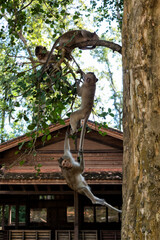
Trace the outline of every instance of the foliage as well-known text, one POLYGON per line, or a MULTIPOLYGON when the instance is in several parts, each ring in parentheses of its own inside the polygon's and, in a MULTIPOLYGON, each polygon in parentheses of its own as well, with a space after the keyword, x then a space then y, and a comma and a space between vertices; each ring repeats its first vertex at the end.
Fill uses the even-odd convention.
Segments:
MULTIPOLYGON (((91 1, 87 4, 85 1, 63 0, 54 1, 48 0, 30 0, 32 1, 12 0, 4 1, 0 0, 0 17, 1 21, 0 26, 0 109, 1 125, 0 130, 1 138, 1 142, 7 139, 26 132, 31 132, 36 129, 38 134, 42 132, 42 128, 45 136, 43 140, 51 138, 47 128, 50 123, 62 122, 62 119, 69 114, 76 97, 74 84, 75 80, 72 74, 68 74, 68 67, 63 64, 61 76, 52 77, 52 83, 53 91, 48 91, 48 85, 49 79, 47 74, 41 75, 41 66, 38 67, 37 60, 34 55, 34 50, 36 45, 43 45, 49 48, 56 38, 64 32, 70 29, 75 29, 88 28, 88 21, 95 26, 99 27, 102 21, 107 20, 110 22, 114 19, 121 24, 121 18, 118 17, 117 12, 122 13, 122 1, 91 1), (8 127, 10 127, 12 133, 9 135, 8 127), (94 17, 90 21, 90 13, 94 17), (102 13, 100 18, 99 12, 102 13)), ((79 56, 80 52, 75 51, 75 56, 79 56)), ((76 68, 72 66, 74 73, 76 68)), ((104 113, 100 116, 107 116, 104 113)))

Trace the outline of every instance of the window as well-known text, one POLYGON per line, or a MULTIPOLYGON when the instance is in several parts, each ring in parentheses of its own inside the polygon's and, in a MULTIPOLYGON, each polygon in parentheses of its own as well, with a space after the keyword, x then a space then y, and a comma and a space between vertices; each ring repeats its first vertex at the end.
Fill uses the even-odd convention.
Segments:
POLYGON ((4 222, 5 226, 7 226, 9 222, 9 207, 10 209, 9 205, 5 205, 4 208, 4 222))
POLYGON ((4 206, 0 205, 0 230, 2 230, 2 219, 3 207, 4 206))
MULTIPOLYGON (((108 222, 119 222, 119 216, 118 212, 110 208, 108 208, 108 222)), ((117 206, 114 207, 119 208, 117 206)))
POLYGON ((39 198, 39 200, 54 200, 55 198, 55 196, 53 195, 40 195, 39 198))
POLYGON ((24 224, 26 221, 26 206, 21 205, 20 207, 19 205, 19 222, 20 224, 24 224))
MULTIPOLYGON (((87 206, 89 207, 84 207, 84 222, 91 223, 95 222, 98 223, 114 222, 118 222, 120 221, 119 217, 120 217, 119 213, 114 210, 110 208, 106 208, 105 206, 95 206, 91 207, 87 206), (108 212, 108 220, 107 217, 107 210, 108 212)), ((114 206, 117 208, 119 207, 114 206)))
POLYGON ((71 207, 67 207, 67 222, 74 222, 75 218, 75 210, 73 206, 69 206, 71 207))
POLYGON ((42 208, 40 209, 30 209, 30 222, 45 223, 47 223, 47 210, 46 208, 42 208))
MULTIPOLYGON (((15 205, 4 205, 4 225, 6 226, 11 225, 15 225, 16 223, 16 212, 18 211, 17 220, 17 222, 19 218, 19 224, 25 224, 26 220, 26 206, 22 205, 17 206, 15 205)), ((2 224, 2 218, 3 206, 0 206, 0 223, 1 225, 2 224)), ((2 226, 0 225, 0 227, 2 226)))
POLYGON ((106 222, 106 207, 102 206, 96 206, 96 222, 101 222, 99 223, 106 222))
POLYGON ((15 205, 11 205, 10 207, 9 205, 9 225, 15 225, 16 219, 16 206, 15 205))
POLYGON ((89 223, 94 222, 94 207, 84 207, 84 222, 88 222, 89 223))

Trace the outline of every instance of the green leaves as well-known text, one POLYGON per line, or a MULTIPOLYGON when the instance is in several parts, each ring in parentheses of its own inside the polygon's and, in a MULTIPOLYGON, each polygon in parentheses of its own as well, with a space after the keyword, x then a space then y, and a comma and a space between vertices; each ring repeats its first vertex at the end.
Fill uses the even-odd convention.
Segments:
POLYGON ((36 176, 38 176, 41 170, 42 165, 40 164, 38 164, 35 166, 36 176))
MULTIPOLYGON (((36 67, 35 46, 40 45, 44 45, 49 50, 55 40, 64 32, 71 29, 86 29, 96 30, 106 18, 111 22, 111 18, 116 18, 116 13, 117 9, 122 9, 122 1, 98 1, 92 0, 89 4, 84 1, 79 1, 67 0, 26 1, 12 0, 6 1, 0 0, 0 16, 1 20, 0 31, 0 110, 1 127, 0 131, 5 137, 7 141, 8 129, 4 131, 4 126, 9 124, 13 128, 9 137, 14 137, 30 131, 33 139, 37 136, 35 132, 39 133, 40 129, 45 129, 43 133, 44 135, 43 142, 51 140, 51 135, 46 130, 51 123, 57 123, 64 124, 62 118, 70 112, 76 97, 75 79, 71 73, 71 69, 75 73, 77 69, 72 68, 70 69, 62 63, 62 71, 59 71, 56 77, 50 76, 46 73, 41 77, 41 65, 36 67)), ((105 120, 109 116, 114 117, 112 110, 108 109, 108 111, 103 111, 98 115, 105 120)), ((97 50, 96 55, 100 56, 100 50, 97 50)), ((105 57, 101 57, 101 62, 104 62, 105 57)), ((34 144, 30 144, 31 149, 34 144)), ((106 38, 106 29, 104 36, 106 38)), ((60 59, 60 54, 57 58, 60 59)), ((58 52, 55 50, 55 54, 58 52)))
POLYGON ((28 125, 27 129, 28 127, 28 130, 33 131, 35 129, 36 125, 37 124, 32 124, 28 125))
POLYGON ((108 115, 112 117, 114 117, 114 113, 113 115, 111 108, 108 108, 108 112, 104 112, 102 107, 102 110, 103 112, 97 115, 100 117, 103 117, 105 120, 108 115))

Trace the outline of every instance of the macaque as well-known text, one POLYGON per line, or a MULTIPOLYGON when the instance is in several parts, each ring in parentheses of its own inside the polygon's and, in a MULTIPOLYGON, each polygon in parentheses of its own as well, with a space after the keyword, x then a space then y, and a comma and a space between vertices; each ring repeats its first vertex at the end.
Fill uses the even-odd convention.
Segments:
MULTIPOLYGON (((38 59, 40 63, 45 63, 47 59, 50 52, 46 50, 48 49, 47 48, 43 46, 36 46, 35 50, 35 54, 38 59)), ((52 54, 50 60, 52 62, 56 62, 56 56, 52 54)))
MULTIPOLYGON (((47 66, 46 71, 50 78, 50 79, 47 85, 49 86, 47 87, 49 87, 47 91, 51 90, 52 91, 53 91, 52 86, 52 81, 51 77, 57 78, 57 74, 60 73, 61 73, 62 69, 61 67, 57 67, 57 66, 56 62, 58 61, 57 58, 57 56, 52 54, 51 57, 50 62, 47 66)), ((48 49, 47 48, 43 46, 36 46, 35 50, 35 54, 38 59, 40 63, 46 63, 47 60, 50 52, 46 50, 48 49)), ((61 74, 58 75, 61 76, 61 74)))
MULTIPOLYGON (((68 58, 66 59, 71 60, 71 54, 72 50, 76 47, 76 44, 87 41, 92 40, 97 40, 98 42, 99 38, 98 36, 95 32, 93 33, 89 32, 91 31, 83 30, 71 30, 61 35, 55 42, 48 56, 48 58, 45 65, 44 66, 42 73, 44 72, 47 65, 50 60, 50 59, 55 48, 59 50, 62 50, 62 56, 58 66, 63 62, 64 58, 68 58)), ((95 47, 96 46, 93 46, 89 47, 79 47, 79 48, 84 50, 87 49, 94 49, 95 47)))
MULTIPOLYGON (((62 35, 56 40, 54 45, 56 46, 58 45, 57 49, 67 48, 68 55, 69 53, 70 55, 69 51, 71 52, 75 46, 75 45, 79 43, 84 42, 91 40, 97 40, 98 42, 99 38, 98 36, 95 32, 93 33, 89 32, 91 31, 83 30, 72 30, 67 32, 62 35)), ((81 49, 92 49, 96 47, 94 46, 90 47, 78 47, 81 49)))
POLYGON ((78 96, 81 96, 81 104, 80 109, 72 113, 71 113, 70 117, 71 133, 72 134, 74 134, 77 130, 78 125, 79 127, 80 120, 85 119, 85 123, 86 123, 91 112, 93 106, 94 98, 96 87, 96 83, 98 80, 92 71, 87 73, 83 73, 84 82, 83 83, 81 87, 80 86, 78 81, 77 84, 77 92, 78 96))
MULTIPOLYGON (((64 49, 65 50, 63 56, 67 58, 68 60, 72 60, 71 55, 72 50, 76 47, 76 44, 83 42, 85 42, 91 40, 97 40, 98 42, 99 38, 98 36, 95 32, 93 33, 89 32, 91 31, 83 30, 73 30, 69 31, 60 36, 55 42, 55 44, 54 44, 57 49, 60 50, 64 49)), ((90 46, 92 47, 78 47, 83 50, 90 49, 90 50, 95 48, 95 46, 90 46)))
POLYGON ((80 162, 75 161, 70 151, 70 147, 68 135, 69 135, 67 131, 66 134, 64 144, 64 153, 63 157, 58 160, 60 168, 61 168, 62 174, 64 177, 68 185, 72 190, 76 191, 81 194, 85 195, 87 197, 91 200, 93 204, 98 204, 103 205, 107 207, 109 207, 119 212, 121 212, 122 211, 115 208, 106 202, 106 201, 95 196, 93 194, 90 189, 90 188, 82 175, 82 174, 84 170, 84 163, 82 150, 80 147, 79 152, 79 158, 80 162))
MULTIPOLYGON (((46 50, 48 49, 47 48, 43 46, 36 46, 35 50, 35 54, 38 59, 40 63, 46 63, 47 60, 50 52, 46 50)), ((54 76, 55 73, 60 71, 62 70, 60 66, 58 69, 56 64, 58 60, 57 61, 57 56, 52 54, 50 60, 50 62, 48 66, 47 72, 50 76, 54 76)))

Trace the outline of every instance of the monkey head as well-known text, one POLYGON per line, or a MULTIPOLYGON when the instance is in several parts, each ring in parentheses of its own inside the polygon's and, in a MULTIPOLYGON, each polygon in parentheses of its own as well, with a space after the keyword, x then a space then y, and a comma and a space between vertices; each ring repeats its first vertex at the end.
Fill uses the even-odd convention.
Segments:
POLYGON ((93 35, 92 36, 92 40, 99 40, 99 38, 97 34, 95 33, 97 32, 92 33, 93 35))
POLYGON ((63 157, 62 157, 58 159, 59 166, 62 167, 62 161, 64 160, 63 157))
POLYGON ((48 56, 48 52, 46 47, 42 46, 36 46, 35 50, 35 54, 36 56, 40 61, 46 59, 46 56, 48 56))
POLYGON ((88 73, 84 75, 84 83, 91 85, 94 85, 98 80, 93 72, 88 72, 88 73))
POLYGON ((69 159, 64 159, 61 164, 62 167, 64 168, 71 169, 72 167, 72 165, 69 159))
POLYGON ((62 158, 58 159, 59 165, 61 168, 65 168, 69 169, 72 168, 72 165, 69 158, 61 157, 62 158))

